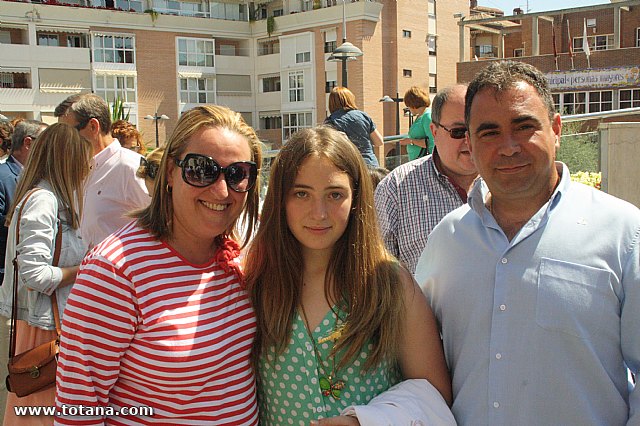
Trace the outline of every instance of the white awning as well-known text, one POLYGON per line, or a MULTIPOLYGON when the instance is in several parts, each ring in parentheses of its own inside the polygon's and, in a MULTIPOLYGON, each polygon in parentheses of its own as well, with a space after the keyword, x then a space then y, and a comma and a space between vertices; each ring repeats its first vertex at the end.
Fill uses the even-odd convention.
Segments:
POLYGON ((277 118, 281 117, 281 115, 279 111, 260 111, 259 114, 259 118, 277 118))
POLYGON ((28 68, 17 68, 0 67, 0 73, 4 73, 23 74, 30 74, 32 69, 28 68))
POLYGON ((89 29, 72 28, 66 27, 41 26, 37 26, 36 29, 37 32, 50 32, 63 33, 84 34, 89 34, 89 29))
POLYGON ((126 70, 113 69, 109 70, 94 70, 96 75, 122 76, 133 76, 133 77, 137 76, 137 72, 136 71, 126 70))

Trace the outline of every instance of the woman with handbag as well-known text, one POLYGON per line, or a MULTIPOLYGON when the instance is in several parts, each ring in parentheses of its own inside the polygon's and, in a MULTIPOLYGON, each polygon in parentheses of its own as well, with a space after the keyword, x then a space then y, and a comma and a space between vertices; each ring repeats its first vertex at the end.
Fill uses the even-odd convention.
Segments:
POLYGON ((411 86, 404 95, 403 101, 412 115, 416 117, 408 132, 408 138, 400 140, 400 145, 406 145, 409 161, 432 154, 434 147, 434 138, 430 129, 431 119, 431 111, 427 108, 431 105, 429 94, 425 89, 417 86, 411 86))
MULTIPOLYGON (((137 219, 108 237, 93 249, 84 260, 71 294, 63 323, 58 372, 56 404, 92 409, 82 420, 83 425, 139 425, 156 424, 221 425, 256 425, 258 416, 254 375, 249 359, 255 331, 255 317, 244 288, 237 258, 240 247, 235 238, 236 222, 243 220, 242 243, 250 237, 258 215, 259 191, 258 171, 261 160, 260 142, 253 129, 244 122, 239 114, 223 106, 197 106, 182 115, 168 141, 158 171, 150 206, 133 214, 137 219), (128 416, 116 416, 124 411, 130 412, 128 416)), ((57 425, 78 424, 78 417, 66 417, 63 413, 54 420, 57 425)))
MULTIPOLYGON (((80 263, 87 248, 79 236, 79 225, 82 212, 83 183, 90 170, 92 151, 91 145, 72 127, 65 124, 54 124, 43 131, 31 146, 31 154, 16 188, 15 203, 7 218, 9 230, 6 254, 4 283, 0 289, 0 314, 6 317, 12 317, 12 307, 16 308, 15 344, 13 352, 17 355, 53 340, 57 335, 51 296, 56 295, 58 312, 62 315, 80 263), (56 238, 60 234, 61 240, 58 265, 54 266, 56 238), (13 299, 14 282, 18 282, 16 307, 13 299)), ((49 387, 20 398, 13 393, 8 394, 4 425, 52 425, 53 417, 17 417, 14 412, 14 406, 54 406, 55 390, 52 382, 49 387)))

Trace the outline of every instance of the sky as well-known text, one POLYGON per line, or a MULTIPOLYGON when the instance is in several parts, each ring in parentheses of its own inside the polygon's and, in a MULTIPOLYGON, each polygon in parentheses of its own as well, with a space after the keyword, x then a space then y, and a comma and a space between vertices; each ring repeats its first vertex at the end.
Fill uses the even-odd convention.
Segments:
MULTIPOLYGON (((537 12, 562 9, 576 7, 593 5, 598 4, 608 4, 610 0, 528 0, 528 12, 537 12)), ((514 8, 520 7, 525 12, 527 12, 527 0, 478 0, 479 5, 491 7, 500 9, 504 11, 506 15, 511 15, 514 8)))

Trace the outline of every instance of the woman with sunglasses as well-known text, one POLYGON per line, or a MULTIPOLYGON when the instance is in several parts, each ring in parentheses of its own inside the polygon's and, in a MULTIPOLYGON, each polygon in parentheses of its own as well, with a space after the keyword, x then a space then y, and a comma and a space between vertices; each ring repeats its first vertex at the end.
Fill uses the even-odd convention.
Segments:
POLYGON ((140 166, 136 172, 136 176, 144 180, 149 194, 152 195, 155 187, 155 181, 163 154, 165 150, 164 146, 155 149, 140 159, 140 166))
POLYGON ((408 138, 400 140, 400 143, 407 146, 407 151, 409 162, 432 153, 434 148, 434 138, 430 129, 431 119, 430 111, 427 108, 431 105, 429 94, 425 89, 417 86, 411 86, 404 95, 403 101, 412 115, 416 117, 408 132, 408 138))
POLYGON ((306 425, 313 420, 342 416, 329 424, 343 425, 361 424, 407 424, 452 425, 454 420, 445 402, 451 400, 451 387, 435 319, 421 291, 408 272, 384 247, 376 222, 371 178, 357 149, 344 134, 329 127, 320 127, 296 132, 280 151, 273 165, 259 229, 248 252, 246 265, 247 285, 258 318, 258 330, 254 347, 254 358, 258 381, 261 424, 266 426, 287 424, 306 425), (384 404, 382 394, 404 379, 413 379, 406 383, 412 390, 399 391, 396 408, 370 423, 384 404), (411 406, 431 407, 441 415, 425 418, 422 411, 412 412, 411 406))
MULTIPOLYGON (((183 114, 169 140, 156 177, 156 184, 149 207, 135 213, 136 220, 106 239, 85 258, 69 301, 63 329, 57 388, 57 406, 112 407, 115 411, 127 408, 150 407, 154 413, 136 411, 126 417, 94 412, 82 419, 84 425, 125 424, 256 425, 258 420, 254 375, 250 363, 250 354, 255 332, 255 317, 242 284, 242 277, 235 259, 241 247, 235 240, 234 228, 241 215, 245 222, 244 244, 253 230, 258 214, 258 166, 261 162, 260 143, 255 133, 238 114, 224 107, 199 106, 183 114)), ((74 424, 79 418, 58 416, 56 424, 74 424)))

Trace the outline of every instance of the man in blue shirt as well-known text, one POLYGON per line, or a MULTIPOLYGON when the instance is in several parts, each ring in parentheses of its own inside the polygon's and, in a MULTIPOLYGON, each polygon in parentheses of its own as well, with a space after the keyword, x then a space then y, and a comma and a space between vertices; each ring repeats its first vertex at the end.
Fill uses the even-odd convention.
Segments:
POLYGON ((529 64, 508 61, 490 64, 470 84, 466 96, 465 115, 471 154, 481 177, 469 193, 468 203, 446 216, 434 230, 419 261, 416 275, 441 325, 445 352, 452 375, 454 399, 452 410, 460 425, 640 425, 640 393, 629 389, 627 368, 636 374, 640 368, 640 210, 630 204, 582 184, 571 182, 567 166, 554 160, 561 132, 561 118, 555 111, 545 76, 529 64))

